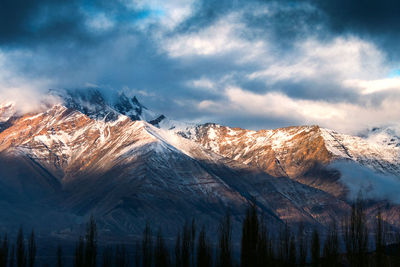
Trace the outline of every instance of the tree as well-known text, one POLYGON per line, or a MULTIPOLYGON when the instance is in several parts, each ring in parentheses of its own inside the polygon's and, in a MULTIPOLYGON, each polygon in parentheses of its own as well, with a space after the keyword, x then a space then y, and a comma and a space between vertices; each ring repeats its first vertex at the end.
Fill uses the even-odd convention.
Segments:
POLYGON ((175 246, 175 266, 177 267, 181 267, 182 265, 182 263, 181 258, 182 260, 181 253, 181 236, 180 231, 178 231, 175 246))
POLYGON ((151 267, 152 265, 152 254, 153 244, 151 229, 149 223, 146 223, 146 225, 143 233, 142 242, 142 266, 145 267, 151 267))
POLYGON ((386 227, 382 218, 382 214, 380 209, 379 209, 376 217, 375 228, 375 266, 383 266, 387 265, 385 258, 384 252, 386 243, 386 227))
POLYGON ((63 267, 64 265, 63 258, 63 254, 61 245, 59 244, 57 248, 57 267, 63 267))
POLYGON ((229 211, 227 211, 227 212, 223 219, 221 220, 219 228, 219 232, 217 256, 217 267, 232 267, 233 265, 232 252, 232 226, 231 217, 229 211))
POLYGON ((291 266, 295 266, 296 264, 296 244, 295 237, 292 235, 290 239, 289 250, 288 261, 288 265, 291 266))
POLYGON ((170 266, 170 262, 168 250, 165 244, 164 239, 162 235, 161 229, 159 229, 157 235, 155 247, 154 252, 154 263, 155 267, 166 267, 170 266))
POLYGON ((324 243, 323 252, 323 266, 332 267, 339 266, 339 243, 337 227, 335 220, 330 225, 327 236, 324 243))
POLYGON ((85 246, 83 237, 81 236, 80 236, 75 248, 74 259, 74 267, 84 267, 84 262, 85 264, 84 257, 84 246, 85 246))
POLYGON ((277 259, 283 263, 280 264, 287 263, 288 263, 289 259, 290 244, 291 236, 291 231, 289 226, 286 222, 282 230, 282 227, 279 233, 279 259, 277 259))
POLYGON ((4 234, 3 240, 1 241, 0 252, 0 267, 7 267, 8 259, 9 246, 9 242, 8 239, 7 234, 4 234))
POLYGON ((191 266, 195 267, 195 250, 196 232, 196 225, 194 217, 192 220, 191 227, 191 238, 190 242, 191 254, 191 266))
POLYGON ((125 245, 117 245, 116 247, 115 262, 115 266, 121 267, 125 267, 129 266, 129 259, 127 254, 125 245))
POLYGON ((298 237, 299 255, 299 266, 305 266, 306 264, 308 248, 308 244, 303 223, 300 223, 298 230, 298 237))
POLYGON ((93 216, 94 215, 92 215, 86 227, 86 233, 85 240, 86 238, 85 247, 85 267, 96 267, 97 249, 97 229, 95 220, 93 216))
POLYGON ((313 267, 317 267, 320 266, 320 239, 319 234, 317 229, 314 229, 312 234, 311 247, 311 257, 312 265, 313 267))
POLYGON ((257 248, 257 266, 261 267, 266 266, 268 266, 272 264, 273 256, 272 245, 264 218, 262 215, 260 221, 259 225, 260 225, 258 241, 257 248))
POLYGON ((112 267, 113 265, 113 250, 111 246, 107 246, 103 249, 102 256, 102 267, 112 267))
POLYGON ((352 207, 350 217, 345 218, 344 227, 343 225, 344 241, 345 245, 347 254, 346 255, 351 266, 359 267, 366 266, 367 262, 368 242, 368 230, 366 222, 366 217, 361 193, 357 196, 357 200, 352 204, 352 207))
POLYGON ((257 212, 257 207, 254 200, 252 201, 246 212, 246 216, 243 222, 242 230, 241 251, 241 267, 252 267, 257 265, 257 250, 259 238, 259 224, 257 212))
POLYGON ((26 267, 27 260, 26 255, 24 240, 23 231, 22 226, 21 226, 18 233, 16 244, 16 259, 17 267, 26 267))
POLYGON ((28 263, 29 267, 33 267, 35 263, 37 249, 36 245, 35 238, 34 230, 32 228, 32 231, 29 237, 28 244, 28 263))
POLYGON ((212 265, 212 256, 211 247, 208 240, 206 236, 205 227, 203 226, 199 234, 197 248, 197 267, 211 267, 212 265))
POLYGON ((10 267, 14 267, 15 265, 15 247, 14 243, 11 247, 11 251, 9 256, 10 258, 9 265, 10 267))
POLYGON ((182 266, 183 267, 189 267, 191 262, 191 237, 191 229, 188 223, 186 222, 184 223, 182 234, 183 232, 182 239, 181 250, 181 254, 182 260, 181 258, 182 266))
POLYGON ((135 265, 136 267, 140 267, 141 265, 141 247, 140 242, 141 241, 137 240, 135 246, 135 265))

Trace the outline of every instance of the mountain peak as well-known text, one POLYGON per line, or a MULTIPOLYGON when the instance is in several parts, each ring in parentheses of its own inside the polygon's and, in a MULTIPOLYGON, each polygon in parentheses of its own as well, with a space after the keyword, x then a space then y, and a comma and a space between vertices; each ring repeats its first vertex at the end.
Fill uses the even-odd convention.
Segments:
POLYGON ((85 88, 83 89, 75 89, 71 90, 59 89, 53 89, 49 90, 49 93, 62 99, 64 105, 69 108, 77 110, 93 119, 99 120, 112 121, 116 120, 120 115, 124 115, 135 121, 140 120, 146 121, 156 126, 166 118, 164 115, 158 114, 148 109, 142 104, 141 104, 136 96, 130 98, 124 92, 105 96, 101 89, 97 88, 85 88))

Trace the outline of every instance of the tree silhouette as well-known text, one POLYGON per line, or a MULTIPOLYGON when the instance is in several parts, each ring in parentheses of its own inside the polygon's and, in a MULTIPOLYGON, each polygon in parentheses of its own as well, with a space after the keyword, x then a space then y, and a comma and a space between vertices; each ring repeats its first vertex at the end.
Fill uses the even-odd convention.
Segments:
POLYGON ((361 192, 352 206, 350 217, 345 218, 344 226, 343 227, 344 239, 347 255, 346 255, 351 266, 359 267, 366 266, 367 262, 368 238, 368 230, 366 222, 366 217, 361 192))
POLYGON ((113 250, 111 246, 107 246, 103 249, 102 256, 102 267, 112 267, 113 265, 113 250))
POLYGON ((118 245, 116 246, 115 261, 115 266, 121 267, 125 267, 129 266, 129 260, 126 249, 125 245, 118 245))
POLYGON ((319 233, 317 229, 314 229, 312 234, 311 247, 311 262, 313 267, 317 267, 320 266, 320 240, 319 233))
POLYGON ((219 233, 217 253, 217 267, 232 267, 233 265, 232 252, 232 227, 231 216, 228 210, 227 212, 223 219, 221 220, 219 228, 219 233))
POLYGON ((97 228, 95 220, 93 216, 94 215, 92 215, 86 227, 85 246, 85 267, 96 267, 97 249, 97 228))
POLYGON ((339 266, 339 243, 337 226, 335 221, 333 221, 330 226, 328 232, 327 236, 324 243, 323 252, 323 266, 332 267, 339 266))
POLYGON ((154 252, 154 263, 155 267, 166 267, 170 266, 170 262, 168 250, 165 244, 164 239, 162 235, 161 229, 159 229, 157 235, 155 247, 154 252))
POLYGON ((7 267, 8 259, 9 247, 9 243, 8 239, 7 234, 4 234, 3 240, 0 239, 1 243, 0 250, 0 267, 7 267))
POLYGON ((152 234, 150 226, 148 222, 147 222, 143 233, 142 242, 142 266, 145 267, 151 267, 152 265, 152 255, 153 245, 152 234))
POLYGON ((61 245, 59 244, 57 247, 57 267, 63 267, 64 265, 63 257, 63 253, 61 245))
POLYGON ((35 238, 34 230, 32 228, 32 231, 29 237, 28 244, 28 263, 29 267, 33 267, 35 264, 36 255, 37 249, 36 245, 35 238))
POLYGON ((257 252, 259 236, 259 224, 257 212, 257 208, 255 202, 256 201, 252 201, 246 212, 246 216, 243 222, 242 230, 241 251, 241 267, 252 267, 257 265, 257 252))
POLYGON ((84 240, 82 236, 80 236, 75 248, 74 259, 74 266, 77 267, 84 267, 84 262, 85 264, 84 257, 84 246, 85 248, 84 240))
POLYGON ((298 237, 299 255, 299 266, 302 267, 306 265, 307 255, 308 249, 308 245, 307 238, 305 232, 304 224, 302 223, 300 223, 298 230, 298 237))
POLYGON ((178 267, 182 267, 181 244, 181 235, 180 231, 178 231, 175 246, 175 266, 178 267))
POLYGON ((382 218, 382 214, 380 209, 379 209, 376 217, 375 228, 375 266, 386 266, 387 264, 384 253, 386 242, 386 227, 382 218))
POLYGON ((9 256, 10 260, 9 261, 9 265, 10 267, 14 267, 15 265, 15 246, 14 243, 11 247, 11 251, 9 256))
POLYGON ((16 244, 16 259, 17 267, 25 267, 27 262, 27 260, 25 248, 23 232, 22 226, 21 226, 18 233, 16 244))
POLYGON ((211 267, 212 265, 212 256, 211 247, 208 240, 207 239, 206 235, 205 226, 203 226, 199 234, 197 246, 197 267, 211 267))

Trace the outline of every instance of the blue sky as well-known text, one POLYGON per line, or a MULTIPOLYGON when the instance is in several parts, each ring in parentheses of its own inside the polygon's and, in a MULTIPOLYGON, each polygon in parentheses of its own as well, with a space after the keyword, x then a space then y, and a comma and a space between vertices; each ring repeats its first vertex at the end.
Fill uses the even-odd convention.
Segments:
POLYGON ((400 25, 400 4, 388 0, 378 1, 313 0, 299 1, 204 1, 156 0, 150 1, 128 0, 109 1, 49 0, 30 1, 26 0, 4 0, 0 5, 0 100, 16 100, 22 108, 37 107, 48 88, 82 88, 93 84, 105 91, 123 91, 136 96, 147 106, 174 119, 198 122, 216 122, 228 125, 256 129, 279 127, 302 124, 317 124, 344 132, 355 133, 371 127, 399 124, 400 82, 398 41, 400 34, 397 30, 400 25))

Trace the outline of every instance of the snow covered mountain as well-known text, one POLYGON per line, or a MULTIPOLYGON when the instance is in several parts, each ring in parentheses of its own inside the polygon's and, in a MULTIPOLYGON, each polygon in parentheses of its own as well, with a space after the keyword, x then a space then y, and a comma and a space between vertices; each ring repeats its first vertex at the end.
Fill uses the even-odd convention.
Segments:
MULTIPOLYGON (((166 232, 173 233, 184 220, 196 217, 200 222, 215 225, 219 217, 225 213, 226 207, 230 207, 236 221, 240 221, 248 201, 254 196, 272 226, 277 227, 284 222, 324 226, 334 219, 339 218, 348 211, 347 196, 350 190, 341 180, 340 170, 330 165, 336 161, 347 160, 385 174, 400 175, 398 147, 393 140, 376 134, 365 138, 344 135, 316 126, 291 127, 282 129, 254 131, 211 124, 197 125, 177 122, 155 113, 143 106, 135 97, 129 98, 123 94, 106 98, 96 89, 74 91, 58 90, 49 92, 60 98, 59 104, 51 106, 47 111, 16 116, 12 104, 0 106, 0 219, 3 227, 10 227, 17 222, 30 222, 36 228, 52 229, 56 235, 74 233, 90 214, 94 214, 100 223, 100 230, 106 233, 136 234, 141 232, 144 222, 149 220, 156 226, 163 226, 166 232)), ((397 205, 391 204, 386 207, 387 221, 397 226, 400 213, 397 205)), ((372 213, 382 201, 370 205, 372 213)))

